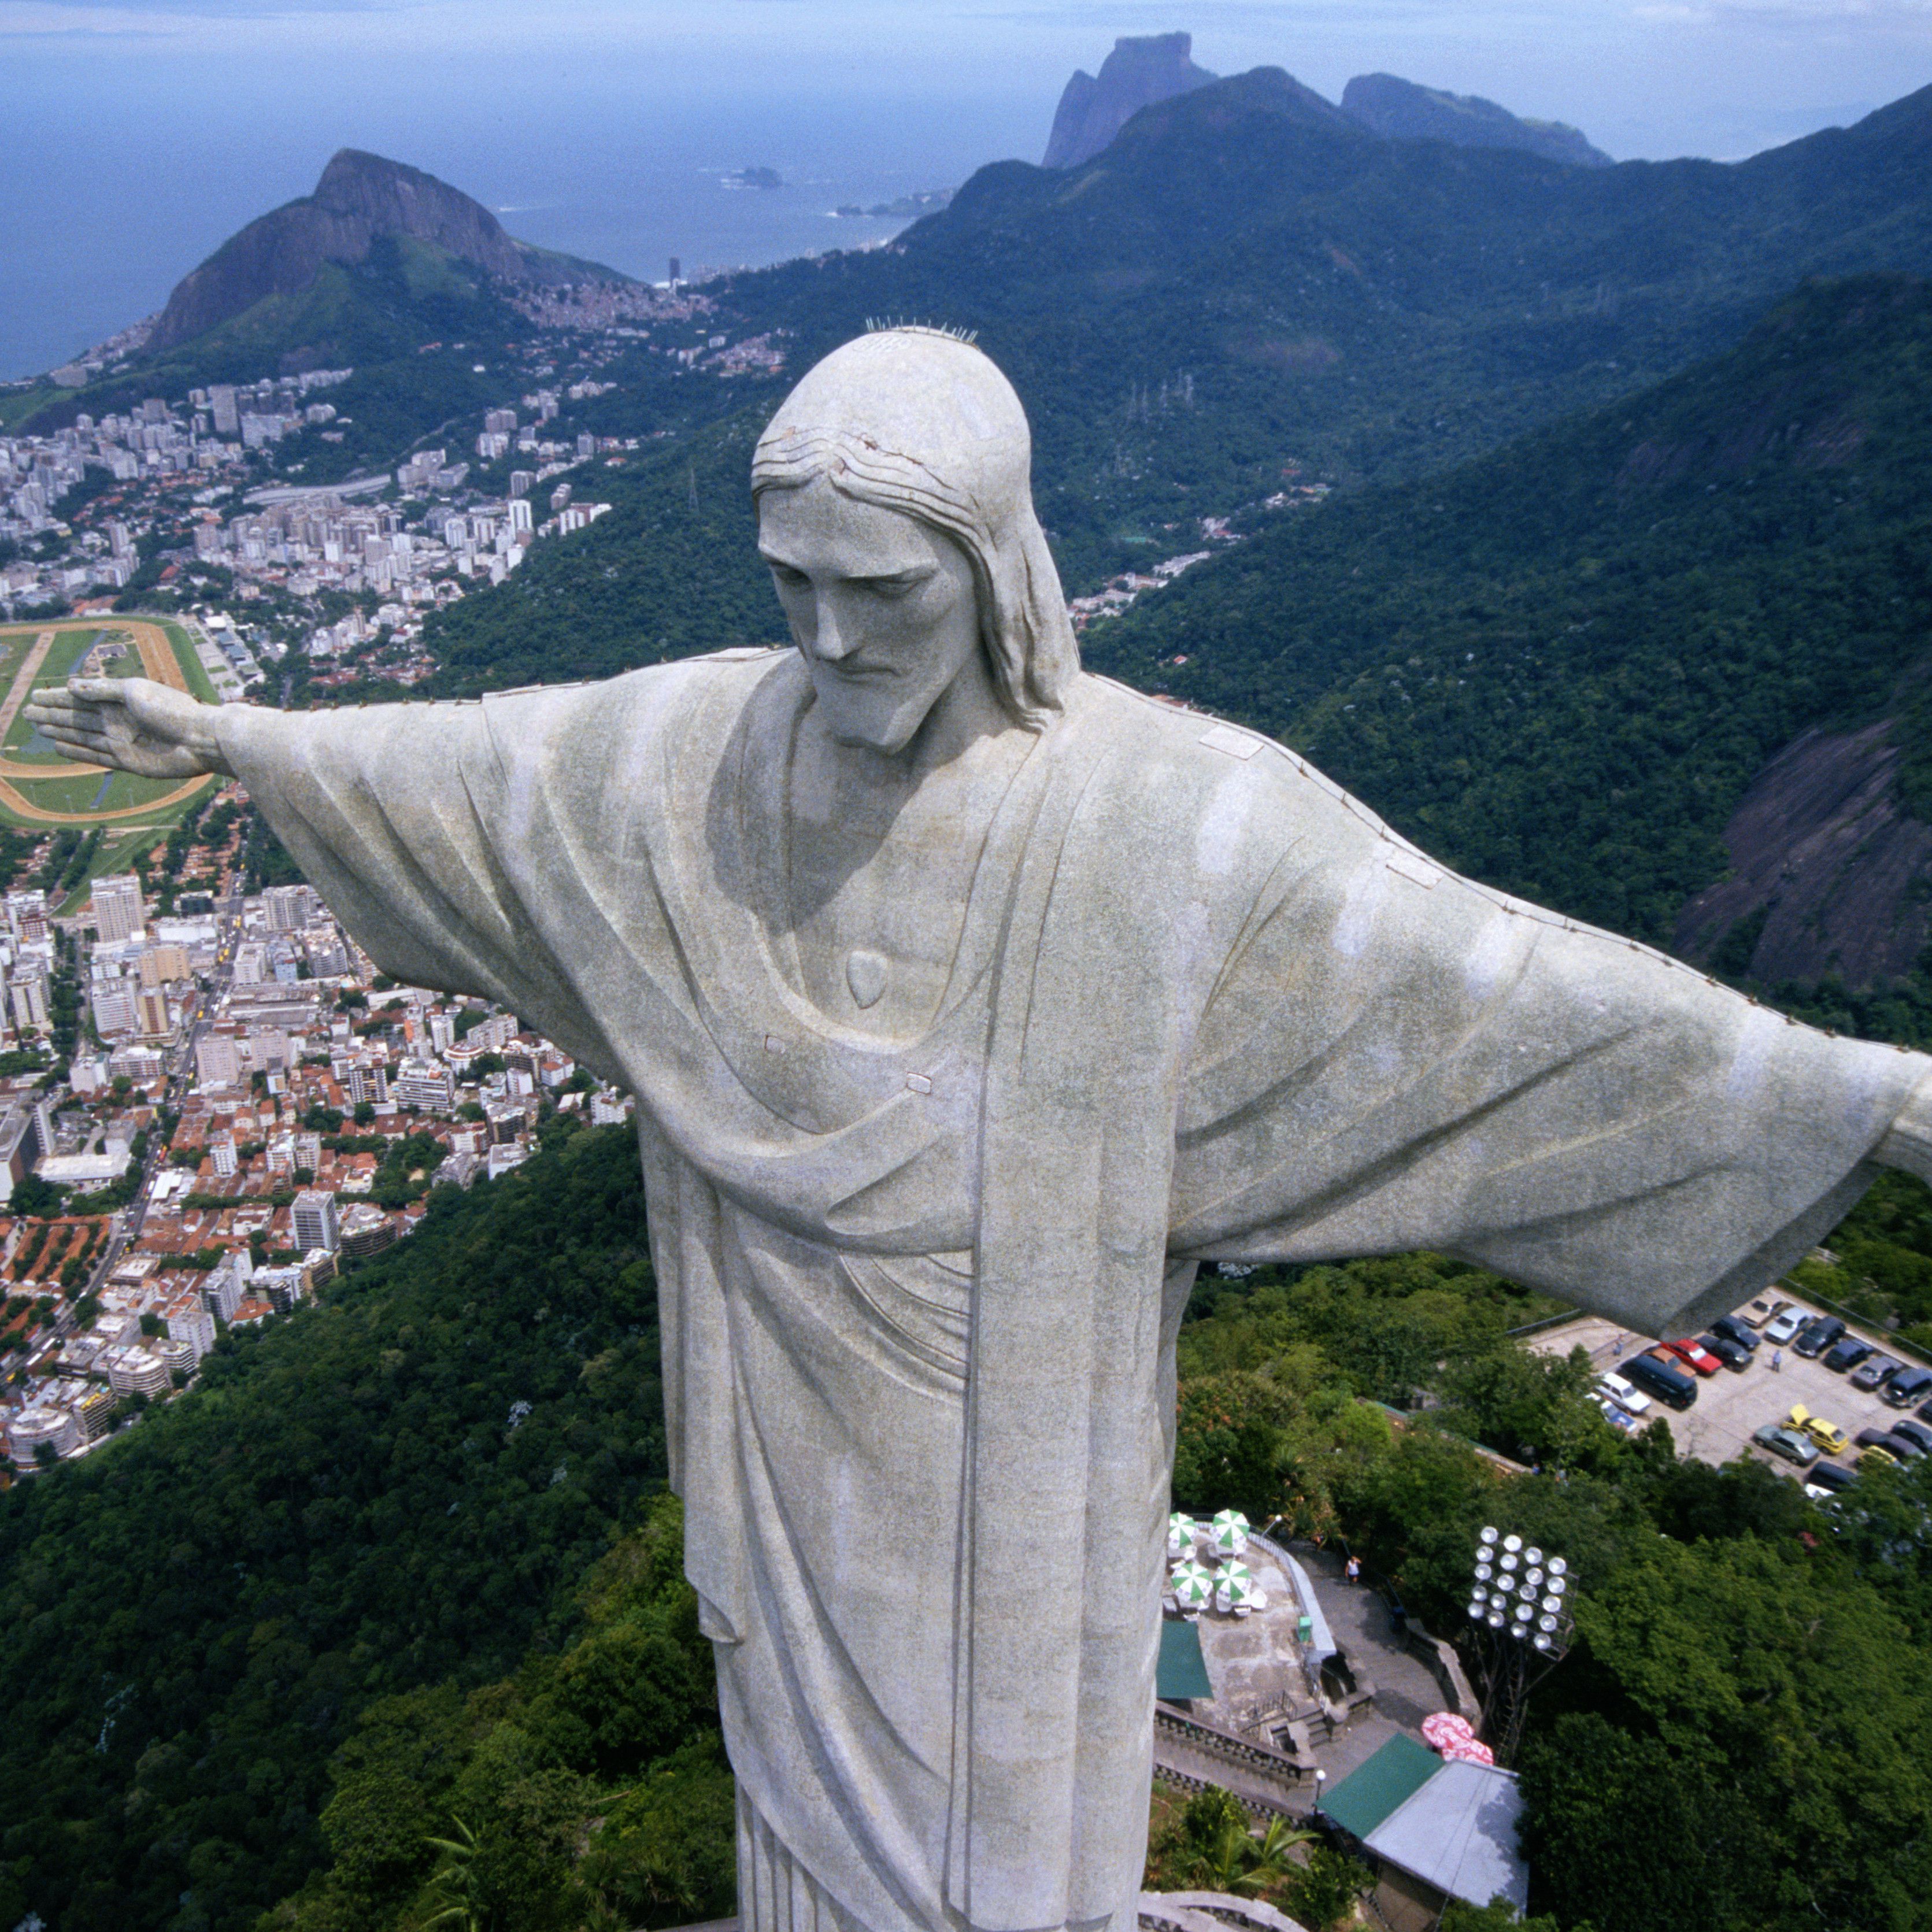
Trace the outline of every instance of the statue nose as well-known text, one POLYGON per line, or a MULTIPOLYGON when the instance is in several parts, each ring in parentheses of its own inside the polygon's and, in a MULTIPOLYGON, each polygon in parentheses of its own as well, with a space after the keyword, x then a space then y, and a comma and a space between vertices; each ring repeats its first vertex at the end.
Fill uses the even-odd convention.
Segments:
POLYGON ((854 642, 844 638, 835 608, 830 598, 821 596, 817 602, 814 653, 827 662, 837 663, 849 656, 855 647, 854 642))

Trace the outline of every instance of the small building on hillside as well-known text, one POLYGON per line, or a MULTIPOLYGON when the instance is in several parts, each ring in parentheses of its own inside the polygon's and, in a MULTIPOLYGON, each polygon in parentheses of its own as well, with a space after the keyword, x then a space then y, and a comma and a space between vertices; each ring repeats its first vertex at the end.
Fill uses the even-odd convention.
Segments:
POLYGON ((1355 1840, 1378 1875, 1373 1904, 1390 1932, 1432 1932, 1451 1898, 1482 1907, 1501 1895, 1522 1913, 1528 1908, 1528 1869, 1517 1846, 1516 1828, 1522 1805, 1514 1774, 1496 1766, 1444 1759, 1412 1738, 1399 1733, 1326 1795, 1321 1809, 1328 1821, 1355 1840))

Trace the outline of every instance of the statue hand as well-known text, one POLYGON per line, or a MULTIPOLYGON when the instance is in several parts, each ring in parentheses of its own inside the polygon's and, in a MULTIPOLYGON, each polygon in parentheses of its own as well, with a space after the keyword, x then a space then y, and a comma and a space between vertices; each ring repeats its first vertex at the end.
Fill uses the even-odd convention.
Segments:
POLYGON ((1903 1170, 1932 1184, 1932 1076, 1928 1076, 1912 1093, 1872 1157, 1880 1164, 1903 1170))
POLYGON ((26 716, 70 759, 115 767, 143 777, 170 779, 229 770, 211 725, 214 709, 157 682, 141 679, 84 678, 37 693, 26 705, 26 716))

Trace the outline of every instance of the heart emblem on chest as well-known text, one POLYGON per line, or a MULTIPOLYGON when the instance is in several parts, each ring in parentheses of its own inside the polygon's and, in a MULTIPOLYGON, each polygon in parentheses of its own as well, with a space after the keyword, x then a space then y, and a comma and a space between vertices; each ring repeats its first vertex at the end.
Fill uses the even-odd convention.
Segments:
POLYGON ((854 1000, 861 1009, 868 1009, 876 1003, 884 992, 890 965, 886 956, 870 949, 853 950, 845 962, 848 984, 854 1000))

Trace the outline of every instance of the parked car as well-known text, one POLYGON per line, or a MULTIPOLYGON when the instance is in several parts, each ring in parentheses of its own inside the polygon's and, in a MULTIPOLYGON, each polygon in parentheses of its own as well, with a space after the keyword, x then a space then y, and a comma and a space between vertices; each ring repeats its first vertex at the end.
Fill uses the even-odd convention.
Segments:
POLYGON ((1599 1377, 1597 1387, 1634 1417, 1643 1415, 1652 1406, 1652 1398, 1642 1392, 1623 1376, 1608 1371, 1599 1377))
POLYGON ((1918 1460, 1925 1453, 1918 1445, 1886 1430, 1870 1427, 1859 1432, 1855 1441, 1861 1450, 1880 1451, 1894 1462, 1902 1463, 1918 1460))
POLYGON ((1732 1341, 1749 1352, 1755 1352, 1762 1340, 1750 1324, 1739 1316, 1733 1314, 1720 1317, 1711 1325, 1713 1334, 1732 1341))
POLYGON ((1821 1461, 1808 1472, 1807 1485, 1826 1492, 1840 1492, 1851 1486, 1856 1480, 1856 1472, 1834 1462, 1821 1461))
POLYGON ((1862 1471, 1874 1468, 1892 1468, 1898 1466, 1900 1459, 1875 1443, 1864 1447, 1858 1457, 1858 1468, 1862 1471))
POLYGON ((1909 1364, 1892 1376, 1882 1392, 1884 1400, 1889 1405, 1900 1408, 1908 1407, 1932 1393, 1932 1369, 1909 1364))
POLYGON ((1802 1467, 1808 1467, 1818 1460, 1820 1453, 1816 1445, 1806 1436, 1792 1429, 1775 1424, 1768 1424, 1754 1431, 1752 1440, 1769 1451, 1802 1467))
POLYGON ((1701 1376, 1716 1374, 1723 1365, 1718 1358, 1688 1336, 1662 1342, 1661 1348, 1675 1355, 1701 1376))
POLYGON ((1658 1353, 1648 1353, 1633 1358, 1621 1365, 1617 1372, 1623 1378, 1679 1412, 1692 1407, 1697 1398, 1696 1378, 1676 1358, 1659 1358, 1658 1353))
POLYGON ((1864 1391, 1876 1391, 1905 1364, 1886 1354, 1874 1354, 1856 1370, 1850 1378, 1852 1386, 1864 1391))
POLYGON ((1739 1372, 1750 1366, 1752 1358, 1751 1352, 1726 1336, 1714 1330, 1697 1337, 1697 1345, 1719 1360, 1725 1367, 1739 1372))
POLYGON ((1924 1453, 1932 1455, 1932 1429, 1923 1423, 1907 1418, 1896 1421, 1890 1426, 1889 1433, 1915 1444, 1924 1453))
POLYGON ((1766 1294, 1754 1299, 1747 1310, 1736 1318, 1760 1330, 1792 1306, 1788 1298, 1776 1296, 1768 1291, 1766 1294))
POLYGON ((1822 1358, 1825 1366, 1835 1372, 1844 1372, 1859 1365, 1874 1354, 1874 1346, 1855 1336, 1846 1335, 1826 1352, 1822 1358))
POLYGON ((1624 1434, 1634 1432, 1640 1426, 1635 1417, 1624 1408, 1604 1390, 1592 1390, 1588 1399, 1597 1406, 1612 1426, 1624 1434))
POLYGON ((1804 1310, 1786 1302, 1763 1326, 1763 1339, 1775 1346, 1789 1346, 1802 1330, 1809 1318, 1804 1310))
POLYGON ((1793 1345, 1796 1353, 1808 1358, 1815 1358, 1837 1342, 1846 1333, 1846 1324, 1837 1317, 1817 1316, 1808 1322, 1797 1334, 1793 1345))
POLYGON ((1794 1406, 1785 1425, 1809 1436, 1826 1454, 1834 1455, 1842 1454, 1849 1445, 1850 1439, 1844 1429, 1825 1418, 1812 1414, 1803 1404, 1794 1406))

